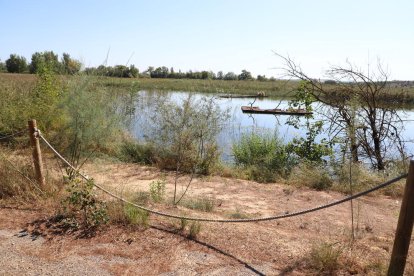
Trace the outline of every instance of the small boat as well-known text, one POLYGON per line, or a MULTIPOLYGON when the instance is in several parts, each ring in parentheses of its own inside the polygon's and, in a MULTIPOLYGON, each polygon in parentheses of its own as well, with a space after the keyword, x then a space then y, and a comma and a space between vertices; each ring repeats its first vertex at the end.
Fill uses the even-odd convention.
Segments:
POLYGON ((307 111, 304 109, 289 109, 285 110, 281 109, 262 109, 258 107, 254 106, 242 106, 241 109, 243 113, 247 113, 266 114, 285 115, 309 115, 313 114, 313 112, 307 111))
POLYGON ((262 94, 250 95, 234 94, 222 94, 224 95, 219 95, 220 98, 260 98, 269 97, 266 95, 262 94))

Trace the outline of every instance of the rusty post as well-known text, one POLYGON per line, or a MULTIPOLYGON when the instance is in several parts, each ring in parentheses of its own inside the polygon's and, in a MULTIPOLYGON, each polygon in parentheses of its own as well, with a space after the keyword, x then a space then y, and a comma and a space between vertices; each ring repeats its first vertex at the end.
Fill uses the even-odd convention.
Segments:
POLYGON ((30 138, 32 149, 33 162, 34 164, 36 179, 42 188, 46 185, 45 180, 45 178, 43 174, 43 165, 40 146, 38 135, 37 122, 33 119, 28 121, 28 125, 30 138))
POLYGON ((408 176, 406 180, 406 184, 402 201, 401 206, 394 242, 390 263, 388 271, 388 276, 396 276, 403 275, 410 243, 414 220, 414 160, 410 161, 408 176))

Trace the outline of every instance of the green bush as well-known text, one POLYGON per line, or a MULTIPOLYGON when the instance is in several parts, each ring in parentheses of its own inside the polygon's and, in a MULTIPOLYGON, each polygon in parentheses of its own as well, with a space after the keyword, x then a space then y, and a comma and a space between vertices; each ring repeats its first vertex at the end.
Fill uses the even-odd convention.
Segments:
POLYGON ((154 164, 155 160, 155 149, 153 145, 149 143, 143 143, 143 144, 133 141, 125 141, 121 146, 120 155, 120 159, 124 161, 148 165, 154 164))
MULTIPOLYGON (((106 88, 98 81, 88 77, 82 77, 72 76, 67 86, 67 90, 63 98, 60 102, 60 106, 64 116, 64 120, 59 131, 56 135, 55 144, 59 145, 59 150, 68 157, 69 161, 75 166, 79 168, 90 158, 96 153, 113 155, 117 153, 122 139, 126 121, 126 117, 122 112, 126 100, 119 94, 106 88)), ((73 174, 70 170, 67 174, 73 174)))
POLYGON ((275 136, 267 134, 258 134, 251 132, 253 133, 245 134, 241 137, 240 141, 233 145, 233 153, 236 165, 244 168, 251 179, 263 182, 270 182, 275 180, 278 175, 284 177, 288 175, 296 162, 295 158, 286 150, 286 146, 275 136))
POLYGON ((223 126, 228 115, 227 111, 222 111, 213 98, 207 98, 195 99, 191 94, 180 103, 176 103, 170 99, 160 98, 156 105, 155 115, 151 119, 153 127, 148 135, 157 150, 157 163, 161 168, 172 169, 182 172, 194 172, 200 174, 205 174, 209 173, 218 161, 220 153, 216 144, 216 138, 223 126))
POLYGON ((150 186, 150 193, 151 199, 155 202, 160 202, 164 199, 165 193, 166 184, 165 180, 155 180, 157 181, 152 181, 149 186, 150 186))
POLYGON ((96 227, 103 224, 107 223, 109 219, 107 212, 106 204, 99 200, 93 192, 94 185, 92 180, 84 182, 77 178, 71 180, 69 187, 67 190, 69 194, 63 201, 64 206, 66 213, 69 217, 82 224, 88 227, 96 227))

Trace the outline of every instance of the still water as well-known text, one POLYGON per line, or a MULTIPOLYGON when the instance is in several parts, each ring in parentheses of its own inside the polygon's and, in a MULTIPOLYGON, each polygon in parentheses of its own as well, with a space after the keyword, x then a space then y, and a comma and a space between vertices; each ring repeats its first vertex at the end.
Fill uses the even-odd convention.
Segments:
MULTIPOLYGON (((304 137, 306 133, 306 129, 297 129, 287 124, 286 123, 290 116, 282 115, 252 114, 246 114, 241 112, 241 106, 250 104, 255 99, 245 98, 220 98, 215 95, 191 92, 195 100, 205 97, 209 98, 214 97, 216 102, 222 110, 227 110, 230 116, 226 121, 224 127, 218 136, 217 141, 222 153, 222 159, 228 162, 232 162, 232 145, 239 140, 243 133, 254 131, 268 132, 276 134, 280 139, 287 143, 295 137, 304 137)), ((156 104, 163 100, 169 99, 179 104, 187 98, 190 92, 156 92, 140 91, 135 102, 135 107, 137 111, 131 126, 131 132, 134 137, 140 140, 147 139, 151 128, 151 123, 150 116, 154 115, 156 104)), ((414 137, 414 110, 399 110, 400 117, 405 121, 404 129, 402 135, 405 141, 408 154, 411 155, 414 151, 414 145, 411 141, 414 137)), ((254 106, 258 106, 265 109, 270 108, 279 108, 283 109, 287 108, 289 104, 287 100, 272 98, 265 98, 255 100, 254 106)), ((328 108, 320 103, 313 104, 314 112, 314 120, 324 119, 323 112, 327 112, 328 108)), ((317 139, 329 138, 327 128, 317 139)), ((305 117, 301 116, 301 121, 304 122, 305 117)))

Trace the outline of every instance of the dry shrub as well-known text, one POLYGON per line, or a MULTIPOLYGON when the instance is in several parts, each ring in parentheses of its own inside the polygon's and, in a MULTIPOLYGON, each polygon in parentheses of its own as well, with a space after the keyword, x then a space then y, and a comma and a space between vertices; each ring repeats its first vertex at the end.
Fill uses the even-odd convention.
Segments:
POLYGON ((309 187, 313 189, 320 190, 326 190, 332 187, 333 182, 327 171, 319 165, 311 163, 302 163, 295 167, 292 172, 288 180, 288 182, 296 186, 300 187, 304 186, 309 187))
MULTIPOLYGON (((384 171, 377 171, 367 168, 364 164, 355 163, 350 167, 349 163, 348 163, 336 168, 337 181, 333 188, 335 190, 345 193, 349 194, 351 192, 350 181, 350 173, 351 171, 352 189, 353 193, 360 192, 368 189, 378 185, 391 179, 401 174, 401 172, 393 169, 388 169, 384 171)), ((398 197, 403 196, 405 179, 404 179, 382 189, 377 192, 378 193, 393 197, 398 197)))
POLYGON ((195 221, 190 224, 188 237, 191 239, 195 239, 201 231, 201 223, 197 221, 195 221))
POLYGON ((339 262, 339 258, 343 251, 339 248, 334 246, 334 244, 330 244, 322 241, 322 243, 314 245, 310 251, 308 259, 310 267, 318 271, 318 274, 323 275, 332 275, 340 266, 339 262))
MULTIPOLYGON (((45 171, 46 179, 46 187, 40 187, 35 178, 32 162, 29 158, 21 158, 23 157, 10 152, 4 153, 0 151, 0 199, 10 199, 22 201, 31 201, 41 199, 41 198, 52 197, 61 189, 62 185, 61 181, 55 179, 49 171, 45 171)), ((26 156, 30 156, 28 152, 26 156)))
POLYGON ((245 219, 250 218, 250 214, 249 216, 248 214, 243 212, 238 208, 236 208, 236 209, 228 214, 228 217, 232 219, 245 219))
POLYGON ((126 224, 126 219, 124 211, 124 204, 116 200, 114 201, 107 202, 107 212, 109 219, 110 222, 116 224, 126 224))
POLYGON ((211 198, 207 197, 200 197, 196 198, 190 198, 182 201, 181 205, 185 207, 190 209, 197 210, 205 212, 212 212, 214 208, 215 202, 215 200, 211 198))

